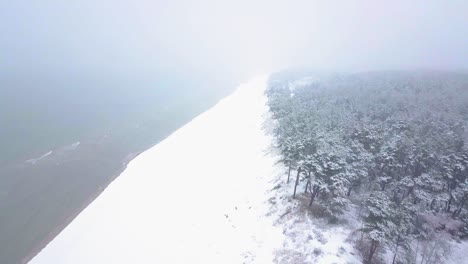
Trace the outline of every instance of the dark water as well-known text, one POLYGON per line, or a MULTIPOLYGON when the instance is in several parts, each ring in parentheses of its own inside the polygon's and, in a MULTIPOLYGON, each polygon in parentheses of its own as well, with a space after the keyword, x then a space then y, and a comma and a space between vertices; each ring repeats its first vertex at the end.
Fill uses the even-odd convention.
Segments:
POLYGON ((13 75, 1 79, 0 105, 0 263, 20 263, 28 260, 59 232, 116 177, 122 172, 127 162, 141 152, 156 144, 178 128, 212 106, 220 99, 232 91, 235 86, 234 82, 218 82, 206 80, 166 78, 151 81, 133 81, 129 80, 105 81, 101 78, 79 78, 72 76, 57 78, 47 78, 34 76, 17 78, 13 75), (38 160, 44 153, 48 155, 38 160))
POLYGON ((58 76, 51 76, 35 73, 0 74, 0 162, 8 161, 33 155, 54 146, 58 146, 78 141, 85 137, 100 135, 109 131, 126 133, 133 126, 144 123, 148 126, 166 127, 168 123, 177 123, 184 115, 190 116, 192 112, 205 108, 227 92, 234 84, 207 80, 198 80, 190 76, 166 76, 135 80, 113 76, 97 76, 89 75, 81 76, 62 74, 58 76))

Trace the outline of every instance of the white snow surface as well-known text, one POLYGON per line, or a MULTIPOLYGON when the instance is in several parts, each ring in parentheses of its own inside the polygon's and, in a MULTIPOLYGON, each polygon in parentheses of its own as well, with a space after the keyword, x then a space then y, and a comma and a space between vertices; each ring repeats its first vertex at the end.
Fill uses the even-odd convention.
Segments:
MULTIPOLYGON (((292 199, 295 171, 291 172, 292 180, 286 185, 287 169, 277 163, 277 159, 272 148, 272 139, 265 131, 269 127, 267 101, 264 92, 269 76, 262 76, 242 85, 231 95, 222 100, 215 106, 175 132, 161 143, 143 153, 129 163, 126 170, 119 177, 43 250, 30 263, 60 264, 105 263, 224 263, 327 263, 357 264, 363 262, 353 246, 352 237, 360 225, 355 208, 344 214, 348 224, 331 225, 313 216, 307 207, 308 195, 303 193, 304 186, 299 186, 298 199, 292 199)), ((465 263, 468 242, 456 246, 448 263, 465 263)))
POLYGON ((94 201, 42 251, 30 263, 229 263, 273 263, 275 249, 281 248, 284 238, 280 228, 274 226, 271 217, 265 216, 269 209, 266 200, 276 175, 273 157, 264 152, 270 145, 271 139, 262 131, 262 125, 267 109, 264 93, 268 77, 262 76, 242 85, 231 95, 222 100, 210 110, 199 116, 154 147, 143 153, 129 163, 127 169, 94 201))

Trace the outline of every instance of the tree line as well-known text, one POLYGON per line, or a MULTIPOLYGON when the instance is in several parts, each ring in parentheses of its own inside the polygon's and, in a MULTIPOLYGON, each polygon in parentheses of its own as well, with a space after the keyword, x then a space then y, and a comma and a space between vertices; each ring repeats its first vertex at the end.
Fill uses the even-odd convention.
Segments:
POLYGON ((285 180, 294 184, 293 198, 297 196, 301 187, 308 200, 308 207, 319 205, 331 219, 336 219, 352 206, 362 208, 359 245, 365 262, 372 263, 378 250, 388 249, 393 252, 393 263, 437 263, 450 251, 449 238, 468 238, 468 129, 468 75, 456 73, 428 72, 376 72, 349 74, 321 74, 316 78, 294 78, 290 76, 273 76, 266 91, 269 109, 274 125, 275 146, 281 155, 281 160, 288 172, 285 180))

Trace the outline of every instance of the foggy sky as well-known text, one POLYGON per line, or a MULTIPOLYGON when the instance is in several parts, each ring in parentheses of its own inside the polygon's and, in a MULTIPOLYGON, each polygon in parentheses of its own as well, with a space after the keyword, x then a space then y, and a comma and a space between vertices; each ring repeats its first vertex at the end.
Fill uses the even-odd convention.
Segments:
POLYGON ((252 75, 293 66, 307 66, 319 69, 364 70, 427 68, 464 70, 468 68, 468 2, 462 0, 446 1, 321 1, 291 0, 287 1, 247 0, 227 1, 205 0, 196 1, 94 0, 66 1, 0 0, 0 50, 2 54, 0 61, 0 70, 5 73, 18 72, 60 73, 65 72, 107 75, 112 78, 143 78, 155 75, 192 73, 200 76, 245 78, 252 75))

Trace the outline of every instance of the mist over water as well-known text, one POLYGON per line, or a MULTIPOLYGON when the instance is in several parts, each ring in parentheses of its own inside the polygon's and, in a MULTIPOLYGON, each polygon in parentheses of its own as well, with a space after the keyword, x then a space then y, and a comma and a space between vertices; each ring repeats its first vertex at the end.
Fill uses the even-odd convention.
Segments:
POLYGON ((4 129, 0 143, 4 149, 12 144, 17 146, 18 153, 5 156, 17 157, 28 148, 21 149, 21 144, 30 145, 34 142, 44 142, 38 149, 44 148, 49 145, 70 143, 85 134, 78 133, 125 122, 126 118, 166 110, 172 106, 184 104, 184 100, 203 101, 205 96, 212 96, 214 101, 227 94, 239 83, 254 75, 294 67, 346 71, 414 69, 466 70, 468 66, 468 37, 466 33, 468 4, 464 1, 345 1, 245 1, 216 1, 212 0, 192 1, 90 1, 20 1, 0 2, 0 29, 2 57, 0 61, 1 122, 4 129), (55 135, 57 142, 44 141, 53 131, 63 131, 55 135), (26 139, 22 141, 10 141, 14 136, 26 139))
POLYGON ((1 110, 0 121, 4 127, 0 143, 4 150, 15 144, 17 153, 11 152, 2 158, 20 157, 33 142, 43 142, 36 149, 43 149, 50 145, 70 143, 84 136, 85 132, 107 129, 133 118, 141 118, 149 113, 158 113, 187 102, 206 101, 203 97, 211 96, 213 102, 229 93, 237 84, 254 75, 290 68, 310 68, 324 70, 352 71, 416 69, 463 70, 468 69, 468 38, 466 34, 468 4, 464 1, 394 1, 390 2, 362 1, 244 1, 109 1, 20 1, 0 2, 0 29, 2 57, 0 64, 1 110), (47 140, 55 130, 55 142, 47 140))
POLYGON ((187 78, 197 76, 213 79, 240 78, 260 72, 299 65, 317 68, 337 68, 354 70, 422 67, 455 69, 467 67, 466 50, 468 39, 464 33, 468 20, 466 13, 468 6, 465 1, 405 1, 379 2, 367 0, 357 1, 306 1, 302 0, 284 1, 216 1, 212 0, 192 1, 112 1, 108 0, 59 2, 49 1, 17 1, 3 2, 1 10, 2 24, 0 29, 4 40, 1 45, 6 57, 1 64, 2 68, 14 71, 21 70, 46 73, 52 72, 92 74, 109 78, 150 79, 155 80, 155 76, 174 75, 187 78))
POLYGON ((232 84, 226 81, 224 87, 212 80, 198 80, 194 77, 185 79, 179 75, 156 76, 153 80, 137 79, 130 79, 118 76, 108 79, 108 76, 92 76, 86 73, 64 74, 54 72, 42 75, 32 74, 26 74, 19 76, 4 76, 1 81, 2 85, 0 111, 0 122, 2 129, 0 140, 2 159, 22 158, 35 152, 112 132, 116 132, 150 123, 156 125, 154 134, 166 129, 161 127, 170 122, 182 124, 181 118, 185 120, 213 104, 218 99, 229 92, 232 84))

